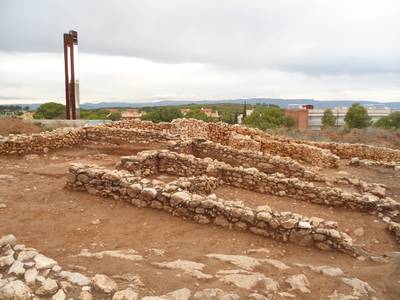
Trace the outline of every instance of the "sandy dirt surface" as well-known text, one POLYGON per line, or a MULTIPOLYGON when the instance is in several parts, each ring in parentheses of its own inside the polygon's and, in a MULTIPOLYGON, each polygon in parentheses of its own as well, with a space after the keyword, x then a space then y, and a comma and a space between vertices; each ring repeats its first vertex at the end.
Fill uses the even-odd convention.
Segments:
POLYGON ((39 126, 32 123, 26 122, 20 119, 4 118, 0 118, 0 135, 15 134, 23 134, 37 133, 43 131, 43 129, 39 126))
MULTIPOLYGON (((240 295, 240 299, 248 299, 248 295, 255 291, 262 293, 262 287, 254 286, 249 290, 222 282, 215 276, 219 270, 238 269, 236 265, 207 257, 211 253, 242 255, 259 259, 276 259, 290 267, 282 270, 262 261, 254 270, 279 282, 279 292, 287 292, 299 299, 328 299, 335 292, 350 295, 355 292, 341 278, 357 278, 369 284, 376 292, 369 295, 361 295, 359 299, 400 299, 400 261, 395 259, 383 261, 359 260, 338 252, 328 252, 275 241, 258 236, 208 225, 201 225, 149 208, 137 208, 127 203, 64 189, 65 181, 64 176, 71 162, 95 163, 112 169, 122 155, 132 155, 142 150, 166 148, 163 144, 131 145, 88 144, 80 147, 59 150, 45 155, 30 155, 23 157, 0 157, 0 175, 9 175, 0 181, 0 203, 7 205, 0 210, 0 236, 11 232, 17 237, 19 242, 38 249, 42 253, 55 259, 65 269, 78 271, 88 276, 101 273, 113 276, 131 273, 138 275, 143 283, 141 295, 161 295, 183 287, 189 288, 193 293, 206 288, 217 288, 240 295), (211 279, 198 279, 181 270, 173 270, 157 267, 152 263, 173 261, 178 259, 199 262, 205 265, 203 273, 213 275, 211 279), (108 250, 133 249, 144 258, 139 261, 108 257, 92 258, 76 256, 85 248, 92 252, 108 250), (309 288, 312 293, 303 293, 297 290, 290 290, 290 285, 285 282, 288 276, 304 273, 310 282, 309 288), (308 267, 301 267, 296 264, 339 267, 345 274, 341 277, 330 277, 313 271, 308 267), (260 252, 247 253, 249 249, 265 248, 260 252), (152 247, 164 251, 153 251, 152 247)), ((324 207, 283 197, 273 197, 230 187, 222 186, 215 193, 222 198, 242 201, 251 207, 267 204, 275 209, 283 211, 287 210, 310 216, 316 216, 338 222, 340 229, 349 233, 357 243, 376 256, 389 251, 398 251, 399 247, 385 229, 384 225, 373 216, 343 209, 324 207), (363 236, 355 236, 353 230, 362 227, 364 232, 363 236)), ((398 195, 394 178, 386 180, 378 171, 350 170, 355 174, 373 182, 381 181, 389 186, 389 191, 398 195)), ((125 280, 115 278, 122 288, 130 283, 125 280)), ((276 293, 271 299, 291 299, 276 293)), ((96 293, 94 299, 110 299, 96 293)), ((170 177, 162 177, 158 179, 169 181, 170 177)))

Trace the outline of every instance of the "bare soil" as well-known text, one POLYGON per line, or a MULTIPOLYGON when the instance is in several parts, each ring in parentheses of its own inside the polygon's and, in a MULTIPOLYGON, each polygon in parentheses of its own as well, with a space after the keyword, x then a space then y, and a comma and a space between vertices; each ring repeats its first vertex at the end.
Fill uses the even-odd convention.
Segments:
POLYGON ((15 134, 24 134, 37 133, 43 131, 42 127, 38 125, 32 123, 26 122, 20 119, 8 118, 0 118, 0 135, 15 134))
MULTIPOLYGON (((75 269, 89 276, 100 273, 111 276, 132 273, 139 275, 145 287, 144 295, 161 295, 185 286, 194 292, 209 287, 216 287, 239 294, 245 300, 250 291, 222 283, 216 278, 204 281, 196 279, 178 270, 160 269, 150 263, 183 259, 204 263, 206 267, 202 272, 214 275, 217 270, 239 268, 230 264, 207 258, 205 254, 214 253, 244 255, 248 249, 267 248, 269 253, 248 254, 254 257, 278 259, 291 267, 286 270, 280 270, 265 263, 254 269, 280 282, 280 290, 295 294, 297 299, 326 299, 334 290, 346 294, 351 294, 351 288, 343 283, 340 279, 321 275, 307 268, 295 266, 295 263, 336 266, 341 268, 347 277, 356 277, 368 283, 377 291, 377 299, 400 299, 400 261, 379 262, 368 260, 362 261, 340 253, 323 251, 275 241, 247 233, 232 231, 210 225, 201 225, 149 208, 137 208, 127 203, 64 189, 65 181, 64 176, 71 162, 92 163, 112 168, 122 155, 132 155, 143 150, 165 148, 163 144, 131 145, 88 144, 70 149, 63 149, 42 156, 29 155, 25 157, 0 157, 0 175, 11 175, 15 179, 0 181, 0 202, 8 206, 0 210, 0 235, 11 233, 16 235, 19 242, 38 249, 42 253, 57 260, 64 269, 71 270, 75 269), (100 259, 75 256, 84 248, 92 252, 132 248, 145 258, 139 262, 107 257, 100 259), (288 275, 304 273, 310 281, 311 294, 304 294, 297 291, 289 291, 289 286, 285 281, 288 275), (166 253, 162 256, 150 255, 149 248, 165 249, 166 253), (100 224, 93 225, 92 220, 100 219, 100 224)), ((217 195, 230 200, 243 200, 249 207, 267 204, 276 209, 293 211, 309 216, 315 216, 337 221, 340 229, 348 231, 357 244, 361 244, 370 252, 378 255, 390 251, 398 251, 398 246, 380 222, 373 216, 343 209, 325 207, 283 197, 274 197, 224 186, 217 190, 217 195), (354 237, 353 230, 360 227, 364 229, 364 237, 354 237)), ((388 179, 373 170, 357 174, 373 182, 376 178, 394 189, 394 179, 388 179)), ((107 299, 97 295, 94 299, 107 299)), ((118 280, 122 286, 128 283, 118 280)), ((160 178, 167 181, 174 178, 160 178)))
POLYGON ((396 149, 400 148, 400 130, 389 130, 371 127, 363 129, 353 129, 350 131, 346 131, 339 129, 308 130, 302 131, 294 130, 290 130, 282 128, 270 131, 274 134, 282 135, 296 139, 301 139, 313 141, 322 141, 346 143, 361 143, 376 146, 382 146, 396 149))

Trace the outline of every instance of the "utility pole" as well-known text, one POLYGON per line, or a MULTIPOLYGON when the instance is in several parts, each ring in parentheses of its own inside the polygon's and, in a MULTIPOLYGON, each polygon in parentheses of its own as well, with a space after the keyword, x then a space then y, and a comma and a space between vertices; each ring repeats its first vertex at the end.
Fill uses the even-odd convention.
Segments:
POLYGON ((65 75, 66 113, 66 118, 72 120, 79 119, 80 115, 79 111, 80 107, 79 94, 79 78, 77 70, 78 64, 78 33, 72 30, 68 33, 64 33, 64 53, 65 75))

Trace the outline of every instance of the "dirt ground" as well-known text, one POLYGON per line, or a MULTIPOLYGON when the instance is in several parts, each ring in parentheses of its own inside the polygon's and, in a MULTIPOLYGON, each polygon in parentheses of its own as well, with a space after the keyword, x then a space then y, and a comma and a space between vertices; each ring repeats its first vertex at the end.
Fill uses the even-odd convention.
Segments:
MULTIPOLYGON (((131 145, 88 144, 70 149, 62 149, 42 156, 30 155, 23 157, 0 157, 0 175, 10 175, 0 180, 0 202, 7 206, 0 210, 0 236, 13 232, 19 242, 38 249, 42 253, 55 259, 65 269, 76 270, 90 276, 101 273, 111 276, 133 273, 139 276, 144 285, 143 295, 161 295, 186 286, 193 292, 207 288, 217 288, 240 295, 241 299, 247 299, 250 291, 221 282, 216 277, 206 280, 199 280, 179 270, 162 269, 151 264, 181 259, 205 263, 204 273, 215 275, 218 270, 239 268, 231 264, 206 257, 210 253, 230 254, 275 259, 285 263, 290 268, 281 270, 267 263, 257 266, 254 270, 279 281, 280 291, 295 295, 296 299, 335 299, 327 297, 335 291, 345 294, 352 294, 352 289, 337 277, 326 276, 296 264, 340 267, 348 278, 356 277, 370 284, 377 299, 400 299, 400 260, 390 259, 385 261, 359 260, 337 252, 329 252, 280 242, 254 235, 208 225, 201 225, 149 208, 136 208, 128 203, 64 189, 65 181, 64 176, 71 162, 92 163, 112 168, 122 155, 132 155, 142 150, 166 148, 163 144, 131 145), (106 257, 100 259, 77 256, 83 248, 93 252, 123 249, 133 249, 143 256, 143 261, 130 261, 125 259, 106 257), (303 293, 291 290, 285 278, 295 274, 305 274, 309 280, 311 293, 303 293), (248 249, 264 248, 269 251, 246 254, 248 249), (158 256, 153 253, 152 248, 165 250, 165 254, 158 256)), ((251 207, 267 204, 278 210, 286 210, 337 221, 340 229, 352 236, 356 244, 361 245, 369 252, 375 255, 382 255, 387 252, 398 251, 399 247, 380 221, 376 217, 344 209, 330 208, 288 198, 264 195, 223 185, 215 192, 218 196, 231 200, 241 200, 251 207), (364 236, 356 236, 353 231, 357 228, 363 228, 364 236)), ((339 168, 370 182, 381 182, 387 184, 391 193, 399 197, 398 183, 400 178, 382 176, 381 171, 351 168, 343 165, 339 168)), ((120 285, 128 285, 124 280, 117 279, 120 285)), ((275 299, 289 299, 277 295, 275 299)), ((101 297, 95 295, 95 299, 110 299, 101 297)), ((160 176, 164 181, 171 178, 160 176)), ((359 299, 369 299, 365 295, 359 299)))
POLYGON ((376 146, 382 146, 396 149, 400 148, 400 130, 389 130, 371 127, 368 128, 360 129, 353 129, 350 131, 346 131, 342 129, 335 129, 311 130, 299 131, 297 130, 280 128, 275 130, 271 130, 272 134, 282 135, 296 139, 301 139, 315 141, 323 141, 345 143, 361 143, 376 146))
POLYGON ((37 133, 43 131, 43 129, 38 125, 32 123, 26 122, 20 119, 4 118, 0 118, 0 135, 15 134, 24 134, 37 133))

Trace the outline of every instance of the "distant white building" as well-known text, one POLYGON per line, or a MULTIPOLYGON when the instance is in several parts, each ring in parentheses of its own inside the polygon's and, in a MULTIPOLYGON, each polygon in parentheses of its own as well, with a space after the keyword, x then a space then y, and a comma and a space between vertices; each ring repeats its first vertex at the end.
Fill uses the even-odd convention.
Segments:
MULTIPOLYGON (((253 113, 254 109, 246 109, 246 116, 249 116, 253 113)), ((243 114, 239 114, 238 117, 238 124, 241 124, 243 120, 243 114)))
MULTIPOLYGON (((383 105, 365 105, 364 107, 367 109, 368 113, 372 120, 374 122, 383 117, 389 115, 393 110, 383 105)), ((325 109, 308 109, 308 129, 320 129, 322 126, 322 117, 324 113, 325 109)), ((348 107, 336 107, 331 109, 336 118, 337 118, 336 123, 338 127, 343 127, 345 122, 344 123, 344 118, 348 110, 348 107)))

